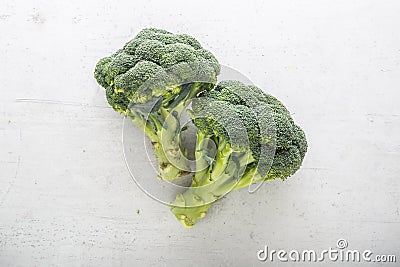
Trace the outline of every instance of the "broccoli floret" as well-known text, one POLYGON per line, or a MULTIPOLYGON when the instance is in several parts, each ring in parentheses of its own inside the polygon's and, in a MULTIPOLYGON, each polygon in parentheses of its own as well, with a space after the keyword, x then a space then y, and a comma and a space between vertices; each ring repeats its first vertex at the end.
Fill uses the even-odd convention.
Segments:
POLYGON ((189 169, 185 156, 180 147, 180 119, 182 111, 186 108, 192 98, 201 92, 210 90, 216 82, 216 78, 220 71, 220 66, 212 53, 204 49, 197 40, 187 34, 175 34, 160 29, 148 28, 139 32, 134 39, 125 44, 122 48, 110 56, 103 58, 97 63, 94 73, 95 78, 100 85, 105 88, 107 101, 115 110, 131 118, 136 125, 145 131, 154 146, 159 168, 158 172, 161 179, 170 180, 189 174, 189 169))
POLYGON ((198 127, 196 149, 196 170, 191 187, 182 194, 178 194, 171 206, 172 213, 187 227, 191 227, 204 217, 211 204, 232 190, 239 189, 255 183, 262 182, 277 178, 285 179, 293 174, 299 169, 307 150, 307 142, 304 132, 295 124, 288 111, 281 102, 274 97, 265 93, 259 88, 255 86, 247 86, 237 81, 222 81, 211 91, 203 92, 199 98, 193 101, 191 115, 193 122, 198 127), (211 158, 208 143, 213 141, 216 146, 216 156, 211 158))

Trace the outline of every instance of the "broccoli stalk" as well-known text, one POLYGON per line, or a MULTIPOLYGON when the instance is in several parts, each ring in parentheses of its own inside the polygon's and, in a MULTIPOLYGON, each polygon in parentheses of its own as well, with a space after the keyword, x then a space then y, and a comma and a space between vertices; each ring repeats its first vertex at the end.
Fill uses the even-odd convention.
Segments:
MULTIPOLYGON (((158 109, 156 113, 146 111, 147 105, 133 105, 127 109, 126 114, 139 128, 143 130, 152 142, 154 149, 154 153, 157 159, 159 168, 158 173, 159 179, 170 180, 175 179, 191 173, 186 159, 187 153, 186 149, 180 146, 180 130, 181 132, 180 119, 182 113, 187 107, 193 97, 198 93, 205 90, 209 90, 212 85, 204 83, 192 83, 179 86, 181 91, 187 90, 189 92, 184 98, 179 100, 176 106, 169 103, 163 103, 158 109)), ((150 104, 150 107, 155 104, 150 104)))
POLYGON ((197 171, 193 178, 192 185, 183 193, 177 195, 175 200, 171 204, 171 210, 177 219, 186 227, 192 227, 205 216, 212 203, 224 196, 228 192, 248 186, 255 183, 262 182, 277 178, 285 179, 293 174, 299 169, 307 149, 307 142, 303 131, 295 124, 286 108, 275 98, 262 92, 262 90, 254 86, 246 86, 236 81, 224 81, 211 91, 202 94, 207 99, 199 99, 193 102, 191 115, 194 123, 198 128, 195 154, 198 165, 197 171), (216 144, 217 152, 214 158, 210 158, 210 153, 204 143, 212 141, 216 144), (235 136, 241 129, 246 131, 247 140, 240 135, 235 136), (234 117, 240 119, 235 121, 234 117))
POLYGON ((180 117, 192 98, 202 91, 211 90, 215 83, 220 70, 218 62, 210 52, 202 48, 198 41, 192 37, 184 34, 173 34, 164 30, 150 28, 142 30, 133 40, 126 43, 124 47, 108 57, 103 58, 97 63, 94 75, 99 84, 106 89, 107 102, 117 111, 129 117, 138 127, 144 131, 154 145, 155 153, 158 163, 158 177, 165 180, 172 180, 188 174, 190 170, 185 155, 185 150, 180 147, 180 117))
MULTIPOLYGON (((184 226, 189 228, 195 225, 200 219, 205 217, 208 210, 212 203, 221 198, 235 188, 239 180, 240 174, 243 173, 243 166, 253 161, 250 154, 245 152, 238 152, 233 150, 229 144, 220 144, 214 162, 202 171, 197 171, 193 177, 192 186, 182 193, 177 195, 175 200, 171 205, 171 209, 175 216, 184 226)), ((209 156, 203 151, 197 154, 202 168, 207 160, 203 159, 209 156)), ((197 145, 205 135, 198 134, 197 145)))

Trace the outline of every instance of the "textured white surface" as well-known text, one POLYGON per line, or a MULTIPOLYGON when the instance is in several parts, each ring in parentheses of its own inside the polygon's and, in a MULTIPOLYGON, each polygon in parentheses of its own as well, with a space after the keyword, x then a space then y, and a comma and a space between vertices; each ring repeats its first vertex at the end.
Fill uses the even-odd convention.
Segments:
POLYGON ((0 266, 149 266, 153 264, 164 266, 249 266, 258 264, 256 254, 265 244, 275 249, 324 249, 334 245, 338 238, 346 238, 352 249, 371 249, 376 253, 400 255, 400 104, 400 36, 398 31, 400 8, 400 1, 323 1, 317 0, 291 1, 51 1, 1 1, 0 6, 0 93, 0 266), (302 169, 286 182, 276 181, 264 185, 258 193, 250 195, 245 190, 233 192, 211 208, 207 217, 191 230, 183 228, 166 208, 145 195, 132 182, 124 163, 120 138, 122 117, 107 107, 103 92, 92 77, 93 68, 99 58, 112 52, 132 37, 141 29, 150 26, 193 35, 224 64, 240 70, 256 84, 283 101, 306 133, 310 146, 302 169))

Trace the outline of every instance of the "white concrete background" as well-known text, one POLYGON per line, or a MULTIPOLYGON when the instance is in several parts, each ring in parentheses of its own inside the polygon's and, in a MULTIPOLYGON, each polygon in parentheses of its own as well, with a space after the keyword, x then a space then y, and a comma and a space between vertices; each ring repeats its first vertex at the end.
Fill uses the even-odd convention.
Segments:
POLYGON ((334 246, 337 238, 346 238, 351 249, 369 249, 378 254, 396 254, 400 262, 400 104, 400 2, 395 0, 324 1, 318 0, 294 1, 64 1, 19 1, 0 2, 0 255, 0 266, 237 266, 268 265, 257 261, 256 253, 266 245, 274 249, 323 249, 334 246), (265 184, 257 194, 249 195, 246 190, 233 192, 211 209, 206 219, 190 230, 183 228, 165 207, 143 194, 131 180, 123 159, 120 136, 122 117, 107 107, 103 92, 91 75, 98 59, 114 51, 143 28, 151 26, 193 35, 223 63, 241 71, 256 84, 283 101, 306 132, 309 142, 309 150, 302 169, 286 182, 276 181, 265 184))

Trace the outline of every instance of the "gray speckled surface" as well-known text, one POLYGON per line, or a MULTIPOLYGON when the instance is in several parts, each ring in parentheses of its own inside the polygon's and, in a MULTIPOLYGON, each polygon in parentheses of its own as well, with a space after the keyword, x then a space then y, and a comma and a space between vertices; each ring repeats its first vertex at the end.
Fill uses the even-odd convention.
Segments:
POLYGON ((324 249, 335 245, 336 239, 345 238, 352 249, 370 249, 377 253, 400 254, 400 184, 399 180, 400 142, 400 36, 398 32, 400 5, 398 1, 207 1, 92 1, 1 1, 0 6, 0 93, 0 266, 148 266, 155 264, 162 266, 250 266, 259 264, 256 253, 266 245, 276 249, 324 249), (240 70, 256 84, 283 101, 306 132, 310 145, 302 170, 287 181, 274 181, 264 185, 256 194, 248 194, 246 190, 233 192, 211 208, 208 217, 191 230, 184 229, 166 208, 145 195, 133 183, 125 166, 120 139, 122 118, 106 106, 103 92, 92 77, 93 68, 98 59, 118 48, 142 28, 151 26, 193 35, 224 64, 240 70))

